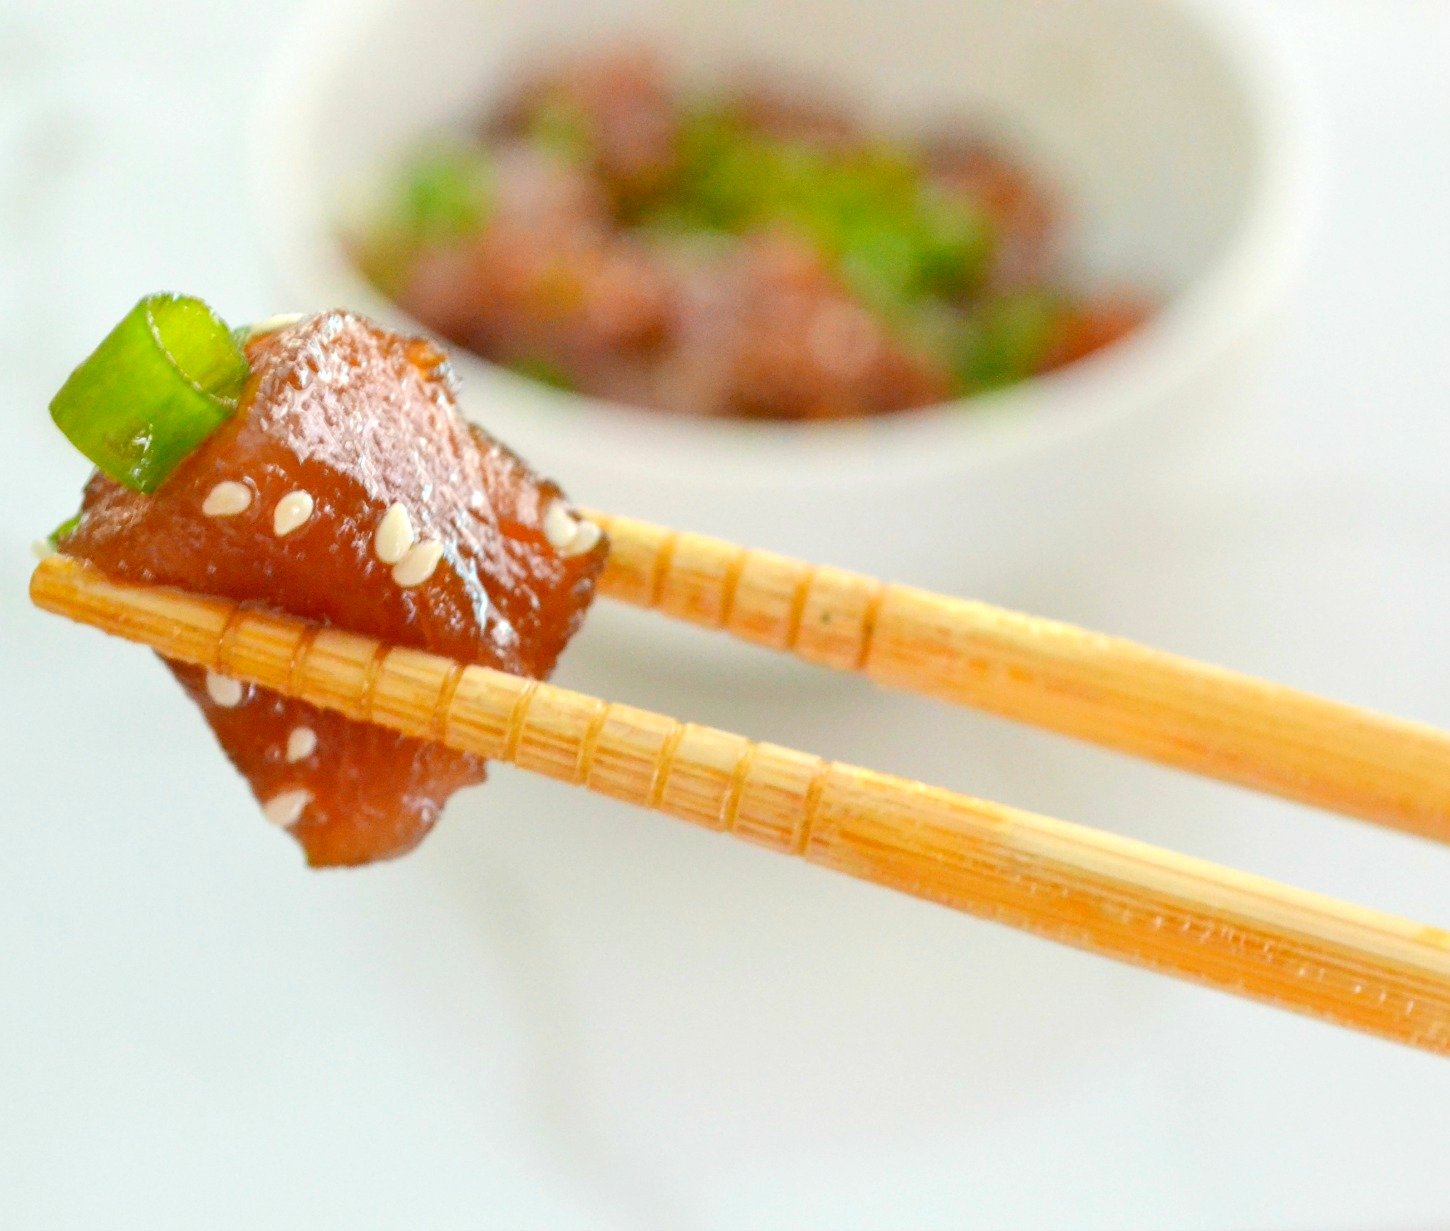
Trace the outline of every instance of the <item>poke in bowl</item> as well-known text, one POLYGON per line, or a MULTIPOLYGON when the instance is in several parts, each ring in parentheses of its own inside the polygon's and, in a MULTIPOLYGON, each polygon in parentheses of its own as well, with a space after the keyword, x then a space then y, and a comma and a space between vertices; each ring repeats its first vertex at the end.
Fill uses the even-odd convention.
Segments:
POLYGON ((1066 547, 1204 423, 1227 432, 1298 251, 1304 180, 1295 102, 1254 33, 1187 2, 930 0, 901 11, 838 0, 827 23, 807 0, 745 0, 733 6, 617 0, 584 9, 565 0, 373 0, 345 5, 320 0, 281 46, 254 132, 255 205, 285 306, 345 305, 401 330, 425 329, 448 345, 463 382, 462 409, 574 484, 589 504, 879 573, 1009 596, 1022 569, 1066 547), (921 527, 974 527, 944 541, 921 527))
POLYGON ((647 47, 633 46, 566 55, 522 78, 463 133, 423 138, 388 171, 380 198, 348 236, 357 265, 373 286, 436 333, 486 359, 565 390, 677 415, 793 420, 840 419, 912 409, 978 394, 1066 366, 1128 335, 1150 315, 1150 295, 1118 286, 1077 287, 1062 265, 1064 207, 1057 192, 1011 153, 958 124, 904 135, 880 130, 830 94, 758 73, 737 73, 712 86, 691 86, 647 47))

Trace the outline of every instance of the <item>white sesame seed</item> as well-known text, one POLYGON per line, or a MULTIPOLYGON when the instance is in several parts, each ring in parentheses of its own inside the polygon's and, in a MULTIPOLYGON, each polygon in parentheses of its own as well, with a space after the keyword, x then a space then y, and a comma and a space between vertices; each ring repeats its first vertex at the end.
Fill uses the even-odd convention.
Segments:
POLYGON ((599 526, 587 520, 576 518, 565 506, 563 501, 556 500, 547 509, 542 520, 542 527, 546 540, 565 558, 581 555, 589 551, 599 542, 602 532, 599 526))
POLYGON ((217 705, 224 708, 234 708, 242 702, 245 690, 243 684, 237 680, 209 670, 206 674, 206 690, 211 700, 217 705))
POLYGON ((443 546, 440 541, 430 539, 413 545, 392 570, 392 577, 400 587, 409 588, 422 584, 432 575, 443 554, 443 546))
POLYGON ((314 499, 306 490, 296 490, 281 498, 274 509, 273 526, 275 534, 280 537, 290 534, 308 521, 314 510, 314 499))
POLYGON ((219 482, 210 490, 202 505, 203 514, 214 519, 235 516, 245 511, 252 502, 252 492, 244 483, 228 480, 219 482))
POLYGON ((395 565, 401 561, 415 543, 415 534, 409 513, 401 503, 394 503, 388 508, 379 521, 374 537, 374 550, 379 560, 388 565, 395 565))
POLYGON ((300 313, 274 315, 242 328, 244 340, 248 341, 290 326, 303 319, 305 314, 300 313))
POLYGON ((567 546, 561 550, 561 555, 567 558, 581 555, 591 551, 600 540, 602 532, 597 523, 584 519, 579 519, 575 536, 567 546))
POLYGON ((556 550, 563 551, 573 542, 578 530, 578 523, 561 501, 555 500, 546 510, 542 520, 542 529, 547 540, 556 550))
POLYGON ((303 760, 315 751, 318 741, 315 731, 311 727, 299 726, 290 731, 286 746, 286 759, 290 764, 303 760))
POLYGON ((312 793, 305 789, 290 789, 273 796, 263 804, 262 810, 265 817, 269 822, 282 827, 290 827, 299 821, 305 808, 312 798, 312 793))

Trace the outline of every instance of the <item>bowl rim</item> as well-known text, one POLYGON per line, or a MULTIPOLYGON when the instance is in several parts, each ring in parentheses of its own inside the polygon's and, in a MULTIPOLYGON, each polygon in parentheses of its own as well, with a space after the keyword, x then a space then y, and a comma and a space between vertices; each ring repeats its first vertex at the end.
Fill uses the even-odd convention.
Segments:
MULTIPOLYGON (((1241 96, 1260 148, 1239 214, 1211 262, 1142 327, 1110 348, 1061 369, 997 391, 885 415, 819 422, 762 421, 674 415, 544 386, 449 343, 449 352, 462 384, 461 408, 469 414, 493 396, 490 414, 507 420, 500 407, 527 408, 532 432, 546 432, 575 454, 609 452, 617 470, 643 476, 665 467, 680 481, 765 487, 837 482, 853 473, 874 479, 968 473, 1071 445, 1115 423, 1137 418, 1181 387, 1185 374, 1210 372, 1215 358, 1251 338, 1289 286, 1306 250, 1321 159, 1306 84, 1269 17, 1238 0, 1141 0, 1177 12, 1220 57, 1241 96)), ((346 305, 396 328, 428 334, 426 326, 374 290, 343 257, 323 204, 325 194, 296 154, 298 101, 316 90, 328 64, 347 51, 348 40, 335 37, 342 14, 354 23, 398 0, 315 0, 301 10, 267 66, 250 127, 250 182, 261 244, 277 278, 292 293, 343 293, 346 305), (294 194, 275 191, 278 182, 312 189, 308 210, 296 210, 294 194)))

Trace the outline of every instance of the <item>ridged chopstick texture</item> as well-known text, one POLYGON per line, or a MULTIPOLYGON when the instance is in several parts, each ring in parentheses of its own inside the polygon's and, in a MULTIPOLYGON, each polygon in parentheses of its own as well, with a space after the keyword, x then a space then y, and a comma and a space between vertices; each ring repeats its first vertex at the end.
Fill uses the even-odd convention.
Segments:
POLYGON ((1104 833, 568 691, 557 687, 213 599, 118 583, 75 561, 53 556, 36 568, 30 590, 37 605, 190 662, 416 736, 436 740, 736 836, 832 869, 1089 950, 1439 1053, 1450 1053, 1450 934, 1104 833))
POLYGON ((860 672, 881 685, 963 704, 1129 754, 1441 841, 1450 841, 1450 733, 1344 704, 1076 627, 875 579, 644 522, 592 512, 610 534, 611 552, 599 586, 609 596, 841 670, 860 672))

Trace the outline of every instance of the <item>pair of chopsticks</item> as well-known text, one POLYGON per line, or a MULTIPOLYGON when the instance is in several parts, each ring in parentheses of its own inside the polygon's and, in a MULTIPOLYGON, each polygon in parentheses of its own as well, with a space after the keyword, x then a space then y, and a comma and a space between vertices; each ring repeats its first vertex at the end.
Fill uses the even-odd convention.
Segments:
MULTIPOLYGON (((39 606, 185 660, 371 722, 530 770, 737 836, 842 872, 1072 945, 1442 1054, 1450 1054, 1450 933, 1117 836, 502 673, 222 600, 115 582, 82 563, 52 555, 32 575, 31 596, 39 606)), ((611 536, 602 593, 892 686, 967 704, 1132 754, 1431 837, 1450 838, 1450 735, 1067 626, 627 519, 591 513, 611 536)))

